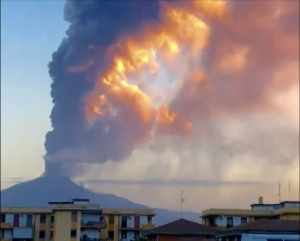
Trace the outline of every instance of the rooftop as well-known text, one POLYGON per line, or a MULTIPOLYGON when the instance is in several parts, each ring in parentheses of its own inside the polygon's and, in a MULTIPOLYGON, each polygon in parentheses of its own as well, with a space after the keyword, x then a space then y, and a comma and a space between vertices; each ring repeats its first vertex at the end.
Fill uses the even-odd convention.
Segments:
POLYGON ((217 231, 215 228, 207 226, 197 223, 183 219, 179 219, 179 220, 160 226, 153 229, 149 231, 145 234, 146 236, 151 235, 157 235, 161 234, 172 235, 214 235, 217 231))
MULTIPOLYGON (((153 209, 136 209, 116 208, 100 208, 104 215, 105 214, 126 215, 144 215, 155 216, 155 213, 153 209)), ((49 214, 53 212, 53 209, 57 209, 57 207, 7 207, 3 207, 2 205, 1 209, 1 213, 33 213, 38 214, 42 213, 45 214, 49 213, 49 214)), ((83 208, 78 208, 78 210, 87 210, 89 209, 83 208)), ((66 205, 62 205, 64 209, 68 209, 64 206, 66 205)), ((95 208, 92 204, 91 209, 95 208)), ((72 210, 72 208, 71 208, 68 210, 72 210)), ((91 206, 91 204, 88 205, 91 206)))
POLYGON ((286 233, 299 234, 300 232, 300 221, 298 220, 280 220, 264 219, 260 219, 255 221, 243 224, 236 227, 230 228, 225 231, 217 233, 215 237, 223 237, 228 236, 239 235, 243 233, 286 233))

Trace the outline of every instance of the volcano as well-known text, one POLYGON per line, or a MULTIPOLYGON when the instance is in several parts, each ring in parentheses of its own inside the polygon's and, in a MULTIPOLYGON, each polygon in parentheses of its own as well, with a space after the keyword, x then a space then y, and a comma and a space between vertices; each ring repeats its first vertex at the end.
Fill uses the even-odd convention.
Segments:
MULTIPOLYGON (((73 198, 85 198, 89 199, 91 203, 100 205, 104 208, 150 208, 144 205, 135 203, 129 200, 112 194, 101 193, 97 193, 78 185, 68 178, 61 176, 43 176, 29 181, 20 183, 1 191, 1 206, 28 207, 47 207, 49 201, 67 201, 73 198)), ((153 220, 155 225, 162 225, 179 219, 181 216, 180 212, 154 208, 156 215, 153 220)), ((183 212, 184 218, 195 222, 200 222, 199 214, 191 212, 183 212)))

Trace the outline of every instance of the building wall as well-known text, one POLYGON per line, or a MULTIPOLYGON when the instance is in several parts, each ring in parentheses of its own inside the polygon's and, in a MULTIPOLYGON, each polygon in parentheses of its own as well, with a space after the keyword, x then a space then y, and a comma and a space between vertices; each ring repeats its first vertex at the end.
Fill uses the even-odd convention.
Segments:
MULTIPOLYGON (((72 241, 80 241, 80 238, 85 234, 89 236, 96 237, 96 230, 98 234, 96 238, 99 238, 99 231, 92 228, 85 229, 81 227, 81 220, 90 221, 100 221, 100 215, 82 213, 81 210, 96 209, 101 208, 97 205, 92 207, 76 203, 77 207, 71 204, 54 205, 56 206, 49 208, 13 208, 1 207, 1 214, 6 213, 5 222, 7 223, 6 227, 13 226, 14 222, 14 214, 24 214, 19 216, 19 226, 31 226, 26 228, 30 228, 33 241, 47 241, 53 237, 53 241, 59 241, 63 240, 72 241), (78 208, 77 215, 77 220, 72 222, 72 211, 74 208, 78 208), (76 230, 76 238, 71 238, 71 230, 76 230), (27 220, 27 214, 32 216, 30 225, 27 220), (55 216, 53 222, 51 225, 51 216, 55 216), (53 208, 55 208, 54 215, 53 212, 53 208), (55 211, 60 208, 62 210, 55 211)), ((109 241, 120 241, 121 237, 121 216, 126 216, 127 220, 127 227, 138 228, 137 233, 145 225, 152 224, 152 217, 154 214, 152 210, 118 209, 106 209, 101 215, 107 220, 107 228, 100 230, 100 238, 108 238, 109 241), (109 224, 109 216, 113 217, 112 222, 109 224), (151 217, 148 222, 148 214, 151 217), (146 213, 143 215, 139 214, 146 213)), ((131 231, 127 231, 128 240, 133 240, 135 232, 131 231)), ((12 231, 9 236, 8 231, 5 231, 5 237, 12 237, 12 231)), ((1 223, 1 227, 5 227, 5 224, 1 223)))
POLYGON ((135 221, 138 216, 139 220, 138 222, 139 224, 138 230, 136 232, 140 231, 144 225, 152 224, 152 217, 148 218, 148 215, 139 215, 141 216, 134 215, 108 214, 103 214, 102 216, 104 217, 107 223, 107 228, 105 229, 101 229, 100 233, 100 237, 104 239, 106 238, 110 241, 120 241, 122 238, 122 233, 126 232, 127 236, 126 240, 133 240, 134 238, 134 233, 135 232, 131 231, 122 230, 121 226, 122 222, 122 216, 126 216, 126 224, 127 222, 126 228, 136 228, 136 221, 135 221), (110 239, 110 237, 113 233, 113 239, 110 239))
POLYGON ((248 222, 250 221, 249 218, 245 217, 239 217, 219 216, 221 217, 216 217, 214 221, 214 218, 202 218, 202 224, 210 226, 213 226, 213 222, 218 227, 224 228, 222 227, 227 227, 228 225, 233 226, 238 226, 242 224, 242 220, 246 218, 246 222, 248 222))
POLYGON ((300 203, 298 202, 294 202, 296 203, 284 203, 284 207, 287 208, 299 208, 300 207, 300 203))
MULTIPOLYGON (((258 205, 260 206, 256 205, 258 206, 254 206, 253 205, 252 210, 274 210, 274 205, 260 205, 262 206, 258 205)), ((277 206, 279 206, 278 204, 277 206)))
POLYGON ((58 211, 60 212, 55 212, 54 217, 54 231, 55 229, 54 236, 54 241, 63 241, 61 240, 69 241, 71 238, 71 212, 63 211, 58 211))
POLYGON ((300 218, 300 216, 299 215, 291 214, 287 214, 285 215, 281 215, 280 218, 282 220, 299 220, 300 218))

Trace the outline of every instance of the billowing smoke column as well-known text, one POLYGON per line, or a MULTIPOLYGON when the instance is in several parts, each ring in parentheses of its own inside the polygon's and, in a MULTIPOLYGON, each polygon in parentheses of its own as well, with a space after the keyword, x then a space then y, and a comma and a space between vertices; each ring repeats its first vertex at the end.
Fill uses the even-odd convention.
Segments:
POLYGON ((46 135, 46 175, 62 174, 72 176, 77 165, 81 163, 100 163, 125 160, 135 149, 150 141, 154 142, 160 136, 187 138, 201 134, 201 124, 213 120, 252 113, 289 111, 295 117, 295 109, 289 110, 278 103, 278 97, 292 88, 299 89, 299 69, 294 67, 299 64, 299 1, 260 2, 216 1, 212 0, 198 1, 68 1, 65 8, 65 19, 71 23, 67 32, 68 36, 54 54, 49 65, 49 73, 53 80, 51 95, 53 99, 54 105, 51 115, 53 130, 46 135))
POLYGON ((114 144, 117 140, 118 136, 118 127, 117 125, 108 132, 104 131, 106 125, 114 125, 114 123, 105 119, 101 120, 97 125, 99 129, 93 128, 92 132, 87 132, 84 97, 88 93, 95 87, 97 76, 101 70, 105 68, 105 52, 110 44, 114 42, 123 34, 138 31, 142 23, 146 21, 157 21, 159 17, 159 8, 158 1, 149 1, 146 5, 139 1, 70 1, 65 4, 64 17, 66 21, 70 22, 70 26, 66 33, 67 37, 62 42, 57 51, 53 53, 52 60, 49 64, 49 73, 53 81, 51 88, 51 95, 54 105, 50 116, 53 130, 47 133, 46 138, 45 147, 47 153, 45 157, 47 175, 55 175, 60 172, 65 161, 58 158, 47 158, 68 149, 75 148, 83 142, 88 141, 92 143, 90 147, 95 149, 99 154, 99 162, 105 161, 113 155, 115 155, 114 159, 119 159, 124 155, 120 149, 112 150, 114 144), (92 59, 96 65, 79 72, 71 72, 67 70, 71 67, 79 68, 88 64, 92 59))

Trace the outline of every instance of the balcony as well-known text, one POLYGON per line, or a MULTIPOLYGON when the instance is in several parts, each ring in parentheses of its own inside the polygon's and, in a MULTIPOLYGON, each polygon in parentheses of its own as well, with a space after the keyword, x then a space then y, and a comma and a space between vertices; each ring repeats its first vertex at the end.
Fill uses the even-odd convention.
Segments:
POLYGON ((145 224, 147 225, 142 225, 141 228, 143 230, 149 230, 154 229, 154 225, 150 224, 145 224))
POLYGON ((86 238, 80 238, 80 241, 106 241, 106 239, 96 239, 88 237, 84 237, 86 238))
POLYGON ((11 228, 11 224, 9 223, 7 223, 1 222, 1 226, 0 226, 2 231, 2 229, 10 229, 11 228))
POLYGON ((81 227, 88 228, 92 228, 105 229, 107 226, 107 224, 105 220, 97 222, 95 221, 81 221, 81 227))

